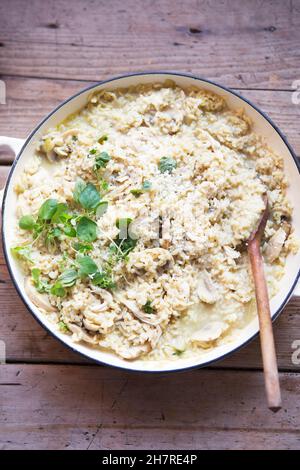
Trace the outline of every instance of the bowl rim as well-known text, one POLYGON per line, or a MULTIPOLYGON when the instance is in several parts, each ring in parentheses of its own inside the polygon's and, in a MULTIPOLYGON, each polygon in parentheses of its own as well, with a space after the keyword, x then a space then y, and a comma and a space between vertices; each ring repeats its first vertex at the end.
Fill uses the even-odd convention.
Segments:
MULTIPOLYGON (((128 366, 124 365, 116 365, 90 356, 90 355, 78 350, 74 342, 74 347, 68 344, 40 319, 34 312, 20 289, 9 260, 8 252, 8 248, 5 235, 4 218, 7 196, 7 192, 15 169, 25 149, 32 138, 46 121, 60 109, 69 102, 83 94, 101 85, 109 84, 118 80, 132 77, 164 75, 189 78, 215 86, 235 96, 246 103, 262 116, 273 128, 279 136, 287 148, 298 170, 300 176, 300 163, 286 137, 268 115, 249 100, 230 88, 210 80, 188 73, 168 71, 146 71, 144 72, 134 72, 115 76, 111 78, 96 82, 86 87, 64 100, 45 116, 30 133, 16 156, 10 169, 4 189, 1 212, 2 218, 1 231, 4 256, 9 273, 18 294, 26 308, 40 325, 53 337, 59 341, 70 350, 94 362, 99 365, 106 366, 135 373, 150 374, 165 374, 189 371, 202 368, 218 362, 228 357, 242 349, 255 339, 259 335, 259 330, 244 342, 229 351, 214 359, 192 365, 170 369, 166 368, 156 369, 132 369, 128 360, 128 366)), ((272 317, 272 323, 276 320, 287 303, 296 285, 300 278, 300 268, 285 298, 272 317)))

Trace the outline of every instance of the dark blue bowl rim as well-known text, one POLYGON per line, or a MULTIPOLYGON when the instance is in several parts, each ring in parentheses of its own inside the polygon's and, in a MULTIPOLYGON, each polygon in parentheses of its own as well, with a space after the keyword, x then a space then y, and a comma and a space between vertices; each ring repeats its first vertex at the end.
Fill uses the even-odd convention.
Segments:
MULTIPOLYGON (((130 73, 113 77, 112 78, 97 82, 83 89, 62 102, 49 113, 35 128, 28 136, 14 161, 9 173, 4 190, 2 206, 2 239, 4 255, 9 272, 15 288, 24 304, 32 315, 38 322, 48 333, 74 352, 98 364, 137 373, 154 374, 162 374, 177 372, 183 372, 195 369, 203 368, 220 361, 233 354, 246 346, 258 336, 259 332, 256 333, 242 344, 217 358, 206 362, 176 369, 158 369, 152 370, 132 369, 129 362, 127 367, 114 365, 91 357, 68 344, 53 331, 46 326, 36 315, 31 308, 19 287, 8 258, 8 248, 5 237, 4 223, 4 217, 8 187, 17 164, 24 150, 31 139, 45 122, 63 106, 82 94, 99 86, 105 84, 109 84, 118 80, 131 77, 164 75, 190 78, 195 80, 213 85, 239 98, 250 106, 268 121, 280 137, 288 149, 300 174, 300 164, 292 148, 285 137, 269 116, 250 101, 235 91, 227 87, 210 80, 199 77, 192 74, 168 71, 148 71, 140 72, 130 73)), ((284 300, 272 317, 272 321, 276 320, 287 303, 300 277, 300 268, 284 300)))

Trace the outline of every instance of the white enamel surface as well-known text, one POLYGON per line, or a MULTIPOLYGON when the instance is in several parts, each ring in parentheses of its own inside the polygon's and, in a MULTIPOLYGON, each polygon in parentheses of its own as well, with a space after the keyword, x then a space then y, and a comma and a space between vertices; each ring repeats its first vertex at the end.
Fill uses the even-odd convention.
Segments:
MULTIPOLYGON (((256 318, 230 343, 226 344, 193 358, 162 361, 158 362, 140 361, 129 362, 117 357, 113 354, 97 350, 83 344, 73 343, 69 337, 57 331, 56 326, 50 323, 45 315, 40 312, 28 299, 23 287, 24 279, 18 265, 7 249, 7 254, 10 266, 22 295, 38 319, 59 338, 74 349, 93 359, 112 365, 133 370, 151 371, 167 371, 202 365, 208 362, 217 360, 241 346, 258 332, 258 322, 256 318)), ((161 81, 170 78, 182 87, 194 85, 213 91, 225 97, 229 106, 234 109, 243 108, 252 119, 254 123, 254 131, 264 136, 275 152, 282 156, 284 160, 285 170, 289 183, 288 195, 294 208, 299 207, 299 195, 300 179, 299 172, 287 146, 273 127, 260 113, 238 97, 217 86, 194 78, 167 74, 146 74, 121 78, 97 86, 97 89, 105 88, 110 89, 143 83, 147 83, 155 81, 161 81)), ((75 112, 84 106, 91 91, 91 89, 72 99, 48 118, 31 138, 18 161, 8 186, 4 202, 3 227, 6 244, 9 246, 14 223, 16 197, 13 190, 14 182, 32 156, 36 143, 45 130, 54 126, 70 114, 75 112)), ((300 265, 300 252, 296 255, 289 255, 286 267, 286 273, 280 282, 280 291, 271 301, 271 311, 273 316, 282 308, 296 279, 300 265)), ((300 239, 300 211, 295 209, 293 223, 297 235, 300 239)))

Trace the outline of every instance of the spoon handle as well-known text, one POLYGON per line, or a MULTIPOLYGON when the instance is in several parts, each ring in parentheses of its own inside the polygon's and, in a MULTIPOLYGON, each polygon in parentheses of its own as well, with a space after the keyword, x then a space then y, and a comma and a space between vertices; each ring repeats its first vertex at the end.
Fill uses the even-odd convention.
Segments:
POLYGON ((281 407, 281 396, 275 348, 269 301, 267 286, 264 272, 263 261, 260 249, 260 241, 259 237, 255 237, 248 243, 248 251, 251 265, 255 288, 256 300, 260 329, 260 338, 262 355, 267 399, 269 408, 276 413, 281 407))

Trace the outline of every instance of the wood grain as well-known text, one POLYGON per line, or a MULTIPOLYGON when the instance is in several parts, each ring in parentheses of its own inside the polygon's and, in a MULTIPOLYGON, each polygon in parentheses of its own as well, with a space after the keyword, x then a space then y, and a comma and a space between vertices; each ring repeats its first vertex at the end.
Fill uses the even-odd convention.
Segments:
POLYGON ((159 449, 283 449, 300 449, 300 409, 298 395, 299 374, 281 374, 284 408, 275 415, 269 412, 263 400, 263 374, 255 372, 210 371, 206 370, 160 376, 132 374, 106 368, 100 370, 96 367, 37 365, 1 365, 0 393, 1 407, 0 424, 0 449, 159 449))
POLYGON ((286 2, 279 0, 250 0, 243 2, 232 0, 221 2, 214 0, 145 0, 141 2, 134 0, 99 0, 76 0, 67 3, 63 0, 44 2, 37 0, 0 0, 0 71, 2 75, 9 75, 87 80, 98 80, 129 71, 160 70, 172 70, 195 73, 233 87, 281 89, 290 89, 294 80, 300 77, 299 43, 300 33, 299 25, 300 7, 297 0, 286 2))
MULTIPOLYGON (((39 122, 44 117, 55 107, 64 100, 92 83, 79 82, 70 80, 53 80, 29 79, 6 77, 7 93, 7 105, 0 105, 0 134, 8 136, 25 138, 39 122)), ((249 99, 269 115, 287 137, 297 154, 300 155, 300 136, 298 127, 298 123, 300 119, 300 105, 292 105, 292 92, 288 91, 256 90, 238 90, 245 98, 249 99)), ((3 150, 0 153, 0 162, 3 164, 13 161, 13 154, 3 150)))
MULTIPOLYGON (((7 360, 15 362, 30 362, 85 363, 89 362, 79 355, 72 352, 46 332, 29 313, 17 293, 10 279, 5 263, 0 244, 0 286, 1 314, 6 320, 2 322, 0 339, 5 341, 7 350, 7 360)), ((294 365, 291 359, 293 351, 292 346, 293 341, 299 339, 300 323, 300 317, 299 298, 293 298, 274 325, 275 339, 277 347, 279 369, 284 370, 299 370, 299 365, 294 365)), ((246 369, 251 368, 258 369, 262 367, 259 342, 257 338, 254 342, 232 356, 216 364, 216 368, 234 368, 246 369)), ((3 184, 10 167, 0 166, 0 188, 3 184)))

